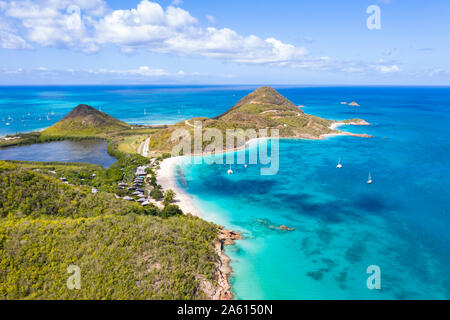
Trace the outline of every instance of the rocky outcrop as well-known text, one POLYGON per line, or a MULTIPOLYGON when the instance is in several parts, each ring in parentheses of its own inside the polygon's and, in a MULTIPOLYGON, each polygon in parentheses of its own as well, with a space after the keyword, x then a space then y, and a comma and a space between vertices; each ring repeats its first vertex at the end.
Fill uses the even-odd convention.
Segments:
POLYGON ((217 241, 215 244, 215 249, 218 256, 216 277, 217 283, 217 288, 215 293, 212 298, 214 300, 231 300, 233 297, 231 291, 231 287, 229 283, 229 277, 232 271, 230 264, 231 259, 225 254, 224 249, 225 245, 231 245, 235 244, 235 240, 244 239, 239 233, 226 229, 222 229, 217 241))

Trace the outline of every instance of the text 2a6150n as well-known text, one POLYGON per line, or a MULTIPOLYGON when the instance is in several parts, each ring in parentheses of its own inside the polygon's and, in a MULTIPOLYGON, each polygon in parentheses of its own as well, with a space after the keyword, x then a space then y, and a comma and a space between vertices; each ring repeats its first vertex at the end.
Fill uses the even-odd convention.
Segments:
POLYGON ((272 305, 222 305, 222 310, 221 314, 224 315, 272 315, 273 310, 272 309, 272 305))

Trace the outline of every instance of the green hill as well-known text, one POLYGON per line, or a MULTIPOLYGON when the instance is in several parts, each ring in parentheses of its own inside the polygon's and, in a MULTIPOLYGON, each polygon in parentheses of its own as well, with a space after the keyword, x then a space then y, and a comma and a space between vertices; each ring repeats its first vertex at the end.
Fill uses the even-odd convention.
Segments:
POLYGON ((70 137, 106 137, 114 133, 130 129, 131 126, 107 114, 97 110, 90 106, 82 104, 75 108, 61 120, 52 126, 43 131, 42 135, 47 136, 70 137))
MULTIPOLYGON (((227 129, 270 129, 278 129, 280 137, 287 138, 319 139, 326 134, 338 133, 340 132, 331 128, 332 124, 337 122, 304 113, 300 108, 272 88, 267 86, 260 88, 244 97, 230 109, 224 113, 214 118, 196 118, 182 122, 163 130, 161 130, 152 136, 150 143, 150 150, 154 150, 162 152, 170 152, 175 144, 171 141, 171 137, 174 130, 183 128, 193 133, 194 125, 194 121, 201 121, 203 130, 207 128, 215 128, 221 130, 224 134, 227 129)), ((354 124, 366 124, 364 120, 358 119, 342 121, 354 124)), ((204 146, 208 145, 211 142, 206 142, 204 146)))
POLYGON ((46 174, 43 165, 20 164, 0 161, 0 299, 12 300, 19 299, 210 299, 217 286, 215 275, 218 258, 214 247, 219 231, 217 226, 197 218, 181 215, 164 218, 157 216, 155 210, 145 209, 138 204, 115 198, 113 194, 102 192, 92 195, 89 188, 68 185, 46 174), (69 290, 66 285, 68 277, 67 268, 73 264, 81 268, 81 290, 69 290), (41 167, 40 173, 30 169, 31 165, 41 167))

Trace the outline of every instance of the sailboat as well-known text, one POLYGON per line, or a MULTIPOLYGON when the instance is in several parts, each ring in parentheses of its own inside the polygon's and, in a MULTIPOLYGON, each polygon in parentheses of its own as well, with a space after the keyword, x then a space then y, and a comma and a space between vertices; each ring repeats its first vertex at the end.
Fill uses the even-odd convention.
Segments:
POLYGON ((148 114, 146 113, 146 109, 144 109, 144 115, 148 114))
POLYGON ((234 173, 233 172, 231 168, 231 166, 230 164, 230 168, 227 172, 229 176, 230 175, 234 173))
POLYGON ((340 162, 340 158, 336 167, 337 168, 339 169, 342 168, 342 164, 340 162))
POLYGON ((367 184, 372 184, 373 182, 372 178, 370 173, 369 172, 367 184))

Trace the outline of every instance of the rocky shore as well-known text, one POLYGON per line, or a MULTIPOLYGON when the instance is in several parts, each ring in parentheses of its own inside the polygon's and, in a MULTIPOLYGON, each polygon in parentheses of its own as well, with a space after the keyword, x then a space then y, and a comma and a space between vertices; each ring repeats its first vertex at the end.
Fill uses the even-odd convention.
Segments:
POLYGON ((215 248, 218 256, 217 271, 216 273, 217 287, 215 294, 211 298, 214 300, 232 300, 233 296, 231 292, 231 287, 229 281, 229 277, 232 272, 230 265, 231 260, 225 253, 225 246, 235 244, 234 240, 244 239, 240 234, 231 230, 226 229, 222 229, 218 240, 215 244, 215 248))

